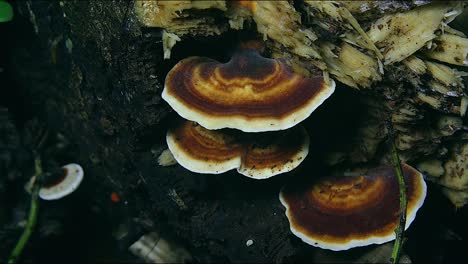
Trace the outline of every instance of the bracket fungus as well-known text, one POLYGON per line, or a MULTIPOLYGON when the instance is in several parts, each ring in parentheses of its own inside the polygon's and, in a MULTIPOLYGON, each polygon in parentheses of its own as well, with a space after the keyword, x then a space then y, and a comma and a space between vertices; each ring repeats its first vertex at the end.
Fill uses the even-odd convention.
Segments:
POLYGON ((292 127, 305 119, 334 92, 335 84, 333 80, 327 81, 322 77, 307 78, 293 72, 290 66, 281 60, 262 57, 255 49, 245 47, 234 54, 230 61, 224 64, 206 57, 190 57, 181 61, 173 67, 166 77, 162 98, 182 117, 195 122, 208 129, 234 128, 247 132, 258 132, 282 130, 292 127))
POLYGON ((56 179, 51 183, 45 184, 40 188, 39 193, 39 197, 44 200, 57 200, 62 198, 68 195, 76 190, 79 186, 83 178, 84 174, 83 168, 77 164, 72 163, 62 167, 62 172, 57 179, 56 179))
MULTIPOLYGON (((282 189, 280 196, 280 201, 286 208, 286 215, 290 223, 291 231, 305 242, 317 247, 338 251, 373 244, 381 244, 395 239, 394 231, 398 224, 399 216, 399 187, 393 167, 389 166, 371 169, 361 176, 355 176, 328 178, 307 186, 288 186, 282 189)), ((423 204, 426 194, 426 186, 422 174, 407 164, 402 164, 403 172, 407 186, 407 195, 408 196, 406 230, 413 221, 418 210, 423 204)))
POLYGON ((166 139, 169 148, 177 162, 190 171, 209 174, 219 174, 235 168, 241 174, 256 179, 264 179, 293 170, 305 159, 309 150, 309 137, 302 125, 286 131, 264 134, 245 134, 235 130, 208 130, 194 122, 184 121, 168 131, 166 139))

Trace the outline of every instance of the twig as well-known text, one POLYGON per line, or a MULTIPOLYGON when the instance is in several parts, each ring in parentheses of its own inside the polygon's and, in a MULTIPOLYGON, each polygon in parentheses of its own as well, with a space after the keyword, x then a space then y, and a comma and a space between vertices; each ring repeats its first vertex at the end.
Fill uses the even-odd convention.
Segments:
POLYGON ((402 171, 401 164, 397 149, 395 144, 394 137, 394 133, 392 125, 390 121, 388 126, 389 130, 389 142, 391 150, 392 163, 396 174, 399 186, 399 203, 400 211, 399 224, 395 230, 396 238, 393 248, 391 258, 391 264, 399 263, 399 259, 401 254, 401 250, 403 245, 404 233, 406 222, 407 200, 406 186, 404 176, 402 171))
POLYGON ((39 206, 38 200, 38 195, 40 187, 41 177, 43 173, 42 170, 41 160, 38 156, 35 160, 35 173, 36 181, 35 181, 31 195, 31 205, 27 222, 23 232, 20 238, 12 252, 8 260, 8 264, 16 263, 29 239, 34 229, 35 225, 37 221, 37 217, 39 206))

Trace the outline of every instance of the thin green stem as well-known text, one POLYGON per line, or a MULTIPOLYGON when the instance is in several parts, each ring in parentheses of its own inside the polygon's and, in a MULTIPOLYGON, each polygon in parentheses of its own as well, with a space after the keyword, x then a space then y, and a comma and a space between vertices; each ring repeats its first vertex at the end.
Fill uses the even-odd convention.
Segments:
POLYGON ((8 264, 16 263, 19 258, 31 235, 35 227, 37 220, 38 211, 39 207, 39 201, 38 194, 39 192, 41 179, 40 178, 43 173, 42 170, 41 162, 40 158, 35 158, 35 173, 36 181, 34 184, 33 189, 31 195, 31 205, 27 222, 23 232, 20 238, 12 252, 8 260, 8 264))
POLYGON ((399 223, 395 231, 396 238, 392 252, 391 259, 391 264, 399 263, 399 259, 401 254, 401 250, 403 245, 404 233, 406 222, 407 200, 406 185, 403 173, 402 171, 400 159, 398 153, 394 140, 394 136, 393 127, 389 121, 389 142, 391 150, 392 163, 396 174, 399 186, 399 202, 400 212, 399 223))

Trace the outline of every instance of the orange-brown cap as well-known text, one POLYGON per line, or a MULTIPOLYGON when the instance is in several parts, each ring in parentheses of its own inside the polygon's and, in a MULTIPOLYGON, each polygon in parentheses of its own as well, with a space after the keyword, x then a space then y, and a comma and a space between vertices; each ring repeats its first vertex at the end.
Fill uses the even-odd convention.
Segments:
POLYGON ((168 131, 166 139, 169 148, 177 162, 190 171, 199 173, 216 174, 225 172, 232 169, 237 169, 240 174, 257 179, 264 179, 272 176, 290 171, 298 166, 308 154, 309 144, 309 138, 304 128, 300 126, 295 128, 277 133, 269 133, 265 135, 246 135, 234 130, 208 130, 192 121, 183 121, 168 131))
MULTIPOLYGON (((394 231, 398 224, 399 216, 399 187, 393 167, 381 167, 367 171, 363 176, 343 177, 334 177, 322 180, 312 185, 290 186, 283 188, 280 194, 280 201, 286 208, 286 215, 290 223, 291 231, 305 242, 317 247, 334 250, 345 250, 350 248, 374 244, 381 244, 395 239, 394 231)), ((417 211, 423 204, 426 194, 426 186, 422 174, 407 164, 402 164, 403 171, 407 187, 407 195, 408 199, 406 225, 407 229, 415 218, 417 211)))
POLYGON ((186 119, 196 122, 208 129, 234 128, 247 132, 257 132, 281 130, 289 128, 297 124, 306 118, 334 92, 335 84, 332 80, 328 84, 323 77, 306 78, 293 72, 291 68, 281 60, 264 58, 254 49, 244 48, 235 54, 229 62, 223 63, 204 57, 190 57, 179 62, 167 75, 162 96, 177 113, 186 119))
POLYGON ((250 11, 252 14, 256 12, 257 6, 257 1, 253 0, 233 0, 229 2, 230 6, 239 7, 239 8, 243 8, 250 11))

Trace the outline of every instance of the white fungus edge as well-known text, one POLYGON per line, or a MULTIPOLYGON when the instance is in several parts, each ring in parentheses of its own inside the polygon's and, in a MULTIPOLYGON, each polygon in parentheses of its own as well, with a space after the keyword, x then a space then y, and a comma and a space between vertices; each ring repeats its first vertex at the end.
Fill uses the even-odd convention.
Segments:
POLYGON ((190 171, 203 174, 220 174, 237 168, 238 173, 249 178, 258 180, 265 179, 291 171, 300 165, 306 158, 309 152, 310 139, 305 128, 301 127, 302 132, 305 138, 304 143, 299 151, 291 159, 295 162, 285 165, 284 168, 273 173, 271 173, 271 169, 267 168, 259 170, 245 169, 242 164, 242 157, 240 156, 234 158, 224 162, 214 163, 207 163, 193 158, 186 154, 184 150, 180 148, 169 131, 166 133, 166 140, 169 150, 178 164, 190 171), (298 157, 302 157, 301 161, 297 161, 298 157))
POLYGON ((227 128, 239 129, 244 132, 261 132, 283 130, 293 127, 307 118, 327 99, 334 93, 336 84, 332 79, 329 84, 325 83, 322 84, 326 87, 312 100, 305 107, 283 119, 252 119, 250 120, 241 116, 215 117, 211 117, 203 113, 195 111, 186 106, 176 98, 172 96, 167 92, 168 88, 165 86, 161 96, 182 118, 196 122, 207 129, 212 130, 227 128))

